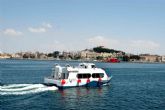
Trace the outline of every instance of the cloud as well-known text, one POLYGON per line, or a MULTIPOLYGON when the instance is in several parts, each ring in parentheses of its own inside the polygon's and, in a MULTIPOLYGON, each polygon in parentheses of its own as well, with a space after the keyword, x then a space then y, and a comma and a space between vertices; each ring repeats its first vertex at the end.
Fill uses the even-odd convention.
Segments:
POLYGON ((4 35, 11 36, 19 36, 23 34, 22 32, 18 31, 14 30, 16 29, 9 28, 8 29, 2 30, 2 32, 4 35))
POLYGON ((137 41, 131 41, 131 46, 134 47, 140 48, 153 49, 157 49, 159 46, 159 44, 153 41, 139 40, 135 40, 137 41))
POLYGON ((42 27, 34 28, 33 27, 29 27, 28 29, 30 32, 37 33, 41 33, 46 32, 46 29, 42 27))
POLYGON ((144 53, 154 53, 158 48, 159 50, 160 44, 157 43, 153 41, 147 40, 131 40, 133 41, 129 41, 131 42, 127 44, 129 44, 128 47, 129 48, 131 49, 129 51, 133 52, 144 53))
POLYGON ((43 28, 44 27, 51 28, 54 27, 49 23, 42 23, 43 28))
POLYGON ((57 41, 52 41, 51 43, 47 44, 43 44, 38 47, 41 48, 42 51, 47 52, 60 51, 68 51, 68 46, 67 46, 63 43, 59 41, 55 40, 57 41))
POLYGON ((127 53, 139 54, 144 53, 156 53, 159 48, 160 48, 160 44, 150 40, 133 40, 117 39, 113 39, 108 37, 100 36, 94 36, 96 37, 92 37, 88 39, 87 38, 88 44, 89 45, 93 48, 93 47, 98 46, 106 46, 104 47, 120 50, 125 51, 127 53))
POLYGON ((92 46, 104 46, 110 48, 115 48, 117 46, 119 46, 117 45, 121 42, 120 41, 115 39, 103 37, 104 36, 94 36, 96 37, 92 37, 88 39, 88 43, 92 46))
POLYGON ((82 42, 74 42, 72 43, 68 42, 64 42, 56 40, 52 40, 52 42, 45 44, 40 45, 39 48, 45 52, 52 52, 57 50, 58 51, 62 51, 60 52, 65 51, 67 52, 72 51, 78 51, 82 50, 86 48, 85 42, 81 41, 82 42))
POLYGON ((42 25, 38 27, 29 27, 28 30, 33 33, 43 33, 48 31, 48 29, 52 28, 52 25, 49 23, 42 23, 42 25))

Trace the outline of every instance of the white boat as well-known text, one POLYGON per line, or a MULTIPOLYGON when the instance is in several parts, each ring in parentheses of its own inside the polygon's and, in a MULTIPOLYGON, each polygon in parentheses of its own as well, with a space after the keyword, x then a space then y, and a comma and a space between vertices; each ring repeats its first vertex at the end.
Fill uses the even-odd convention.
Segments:
POLYGON ((51 76, 49 77, 45 77, 44 80, 44 84, 49 85, 54 85, 58 87, 59 88, 77 87, 81 86, 92 87, 99 87, 104 85, 108 85, 112 77, 108 76, 104 69, 95 67, 95 64, 91 63, 80 63, 77 67, 73 67, 69 65, 67 65, 64 67, 63 67, 59 65, 55 65, 54 69, 51 76))

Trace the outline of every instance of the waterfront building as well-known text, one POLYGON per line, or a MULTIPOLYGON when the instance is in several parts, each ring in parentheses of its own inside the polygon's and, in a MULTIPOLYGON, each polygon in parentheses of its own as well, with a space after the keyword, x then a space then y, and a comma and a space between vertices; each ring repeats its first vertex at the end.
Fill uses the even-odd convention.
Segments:
POLYGON ((63 51, 61 57, 62 55, 64 59, 72 59, 74 57, 74 53, 72 52, 67 52, 63 51))
POLYGON ((80 52, 80 54, 81 58, 84 59, 97 59, 95 58, 101 54, 97 53, 92 50, 89 50, 87 49, 80 52))
POLYGON ((140 61, 143 62, 159 62, 159 59, 158 61, 159 57, 158 55, 154 55, 144 54, 145 55, 140 55, 140 61))
POLYGON ((10 56, 13 58, 22 58, 22 55, 18 53, 15 53, 10 56))
POLYGON ((162 58, 161 61, 164 62, 165 62, 165 55, 160 58, 162 58))
POLYGON ((6 53, 2 53, 1 55, 0 53, 0 58, 4 59, 11 58, 11 55, 6 53))
POLYGON ((104 58, 112 57, 114 55, 112 53, 108 53, 102 52, 102 54, 101 52, 99 56, 102 56, 104 58))
POLYGON ((48 58, 46 54, 40 54, 39 60, 40 59, 47 59, 48 58))

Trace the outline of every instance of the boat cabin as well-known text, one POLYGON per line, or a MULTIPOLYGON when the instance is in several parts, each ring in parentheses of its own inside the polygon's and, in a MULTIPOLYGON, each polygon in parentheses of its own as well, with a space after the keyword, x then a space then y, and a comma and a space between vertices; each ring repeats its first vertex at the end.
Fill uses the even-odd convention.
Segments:
POLYGON ((78 67, 72 67, 68 65, 66 67, 62 67, 58 65, 56 65, 52 73, 53 78, 57 79, 55 80, 68 79, 68 77, 72 79, 74 78, 81 79, 86 79, 86 78, 88 79, 92 77, 93 78, 103 78, 104 76, 104 72, 102 70, 98 69, 98 72, 96 72, 97 68, 96 68, 95 64, 91 63, 80 63, 78 67))

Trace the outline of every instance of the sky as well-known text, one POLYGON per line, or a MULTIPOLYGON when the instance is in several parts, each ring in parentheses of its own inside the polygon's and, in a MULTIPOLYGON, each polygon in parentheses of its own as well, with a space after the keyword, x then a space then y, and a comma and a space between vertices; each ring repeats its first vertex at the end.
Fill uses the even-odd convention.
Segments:
POLYGON ((92 48, 96 46, 105 46, 106 48, 110 48, 123 51, 128 53, 139 54, 143 54, 147 53, 154 54, 165 55, 165 0, 0 0, 0 52, 14 53, 24 51, 22 52, 29 51, 36 52, 34 51, 47 52, 45 53, 56 51, 75 51, 92 48))

